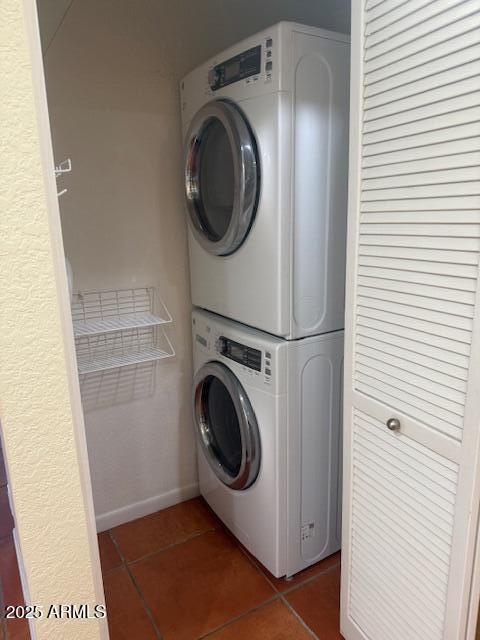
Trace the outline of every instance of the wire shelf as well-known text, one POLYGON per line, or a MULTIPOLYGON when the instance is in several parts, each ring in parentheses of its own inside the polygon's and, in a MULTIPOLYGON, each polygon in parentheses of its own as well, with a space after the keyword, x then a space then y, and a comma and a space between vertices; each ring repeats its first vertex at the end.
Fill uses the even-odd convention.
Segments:
POLYGON ((80 293, 74 294, 72 304, 72 314, 75 337, 94 335, 139 327, 154 326, 171 323, 172 319, 164 303, 160 300, 158 304, 159 308, 159 315, 153 314, 155 292, 153 288, 134 288, 130 289, 80 293))
POLYGON ((75 337, 80 337, 90 335, 94 335, 138 327, 155 326, 171 322, 171 320, 165 320, 148 312, 143 314, 126 314, 122 316, 113 317, 106 319, 93 320, 85 322, 77 320, 74 324, 74 333, 75 337))
POLYGON ((81 375, 141 363, 173 357, 176 353, 165 331, 163 325, 170 323, 172 319, 164 304, 160 300, 160 315, 153 314, 155 290, 150 287, 73 294, 72 311, 78 368, 81 375))
POLYGON ((159 347, 151 346, 140 351, 134 350, 121 350, 117 353, 112 353, 101 355, 97 355, 96 357, 78 358, 78 369, 80 375, 128 366, 133 364, 142 363, 173 357, 175 351, 168 352, 159 347))

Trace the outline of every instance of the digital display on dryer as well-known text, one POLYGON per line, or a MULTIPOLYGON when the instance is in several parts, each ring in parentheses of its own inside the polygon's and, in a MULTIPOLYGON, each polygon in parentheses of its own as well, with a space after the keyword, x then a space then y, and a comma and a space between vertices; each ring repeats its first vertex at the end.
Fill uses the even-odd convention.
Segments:
POLYGON ((227 82, 238 76, 238 75, 240 71, 240 61, 235 59, 232 63, 228 64, 225 65, 225 79, 227 82))
POLYGON ((232 359, 243 362, 245 351, 246 348, 234 342, 230 342, 229 347, 229 352, 228 354, 232 359))

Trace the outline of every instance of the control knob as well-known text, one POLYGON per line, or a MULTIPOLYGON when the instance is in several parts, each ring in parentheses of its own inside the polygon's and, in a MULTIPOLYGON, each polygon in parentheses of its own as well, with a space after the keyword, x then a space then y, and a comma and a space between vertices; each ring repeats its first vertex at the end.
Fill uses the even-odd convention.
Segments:
POLYGON ((228 345, 226 340, 224 337, 220 337, 217 341, 216 346, 217 346, 217 350, 220 354, 225 355, 228 351, 228 345))
POLYGON ((216 87, 220 79, 220 74, 218 69, 216 68, 212 68, 208 73, 208 83, 210 87, 212 89, 216 87))

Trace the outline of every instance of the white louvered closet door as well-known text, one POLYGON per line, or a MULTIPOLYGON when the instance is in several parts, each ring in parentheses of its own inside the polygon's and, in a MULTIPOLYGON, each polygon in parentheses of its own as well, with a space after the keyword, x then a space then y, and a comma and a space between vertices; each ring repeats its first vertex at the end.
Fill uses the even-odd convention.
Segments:
POLYGON ((479 269, 480 245, 480 0, 352 0, 352 94, 345 374, 345 427, 342 581, 342 632, 347 640, 464 640, 467 636, 467 619, 479 502, 480 356, 479 269))

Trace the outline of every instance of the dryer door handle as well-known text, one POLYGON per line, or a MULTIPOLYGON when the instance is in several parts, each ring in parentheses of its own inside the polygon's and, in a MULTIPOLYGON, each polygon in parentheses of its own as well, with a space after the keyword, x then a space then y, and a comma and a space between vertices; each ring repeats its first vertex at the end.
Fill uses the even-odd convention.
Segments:
POLYGON ((220 256, 230 255, 238 249, 247 237, 255 216, 258 203, 260 183, 260 168, 256 142, 245 116, 234 103, 226 100, 213 100, 202 107, 192 120, 186 138, 184 173, 186 199, 191 227, 196 239, 207 252, 220 256), (219 171, 225 173, 225 179, 219 181, 218 193, 215 189, 215 183, 209 187, 203 182, 208 182, 209 172, 212 181, 219 171), (230 179, 230 169, 233 175, 230 179))

